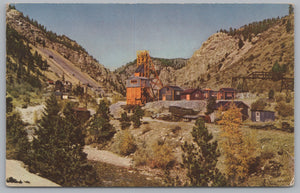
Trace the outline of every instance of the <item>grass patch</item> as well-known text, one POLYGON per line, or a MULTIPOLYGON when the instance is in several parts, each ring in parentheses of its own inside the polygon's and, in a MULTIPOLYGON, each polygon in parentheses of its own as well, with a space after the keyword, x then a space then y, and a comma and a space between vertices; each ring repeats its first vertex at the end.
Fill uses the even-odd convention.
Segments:
POLYGON ((89 161, 89 165, 90 163, 96 171, 97 175, 98 175, 99 181, 95 186, 110 187, 142 187, 163 186, 160 181, 154 179, 141 174, 138 171, 134 170, 129 170, 125 168, 115 166, 110 164, 99 162, 93 161, 89 161))

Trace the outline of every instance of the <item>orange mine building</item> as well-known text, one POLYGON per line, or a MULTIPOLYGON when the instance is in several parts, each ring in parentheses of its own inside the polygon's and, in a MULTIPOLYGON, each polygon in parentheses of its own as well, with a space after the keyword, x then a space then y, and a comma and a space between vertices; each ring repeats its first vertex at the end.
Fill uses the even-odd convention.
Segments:
POLYGON ((150 100, 154 100, 152 99, 156 97, 153 94, 153 87, 158 84, 162 86, 150 57, 149 53, 150 52, 142 50, 144 51, 138 51, 137 54, 137 68, 133 76, 127 79, 126 82, 126 91, 127 105, 143 105, 150 100), (149 73, 154 73, 154 77, 150 78, 151 74, 149 73), (156 82, 152 81, 156 78, 156 82))

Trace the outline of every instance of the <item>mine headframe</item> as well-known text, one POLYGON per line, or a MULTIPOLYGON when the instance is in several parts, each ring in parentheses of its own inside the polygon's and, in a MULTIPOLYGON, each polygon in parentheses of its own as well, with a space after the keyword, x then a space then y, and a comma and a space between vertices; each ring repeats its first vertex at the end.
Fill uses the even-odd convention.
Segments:
POLYGON ((149 99, 152 101, 156 100, 158 96, 158 91, 164 86, 159 78, 158 74, 152 61, 149 52, 146 50, 139 50, 141 51, 137 51, 137 71, 136 69, 135 75, 142 77, 148 78, 150 82, 150 88, 147 92, 149 93, 144 92, 144 95, 147 95, 148 101, 149 99))

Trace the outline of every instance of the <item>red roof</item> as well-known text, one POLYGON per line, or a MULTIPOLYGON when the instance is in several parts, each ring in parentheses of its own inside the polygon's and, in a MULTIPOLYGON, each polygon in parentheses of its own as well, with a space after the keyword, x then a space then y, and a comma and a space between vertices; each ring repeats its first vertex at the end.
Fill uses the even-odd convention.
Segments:
POLYGON ((75 107, 71 109, 74 109, 72 110, 79 111, 88 111, 87 108, 83 107, 75 107))
POLYGON ((195 92, 199 90, 201 93, 201 90, 199 89, 187 89, 183 91, 182 94, 193 94, 191 93, 195 92))

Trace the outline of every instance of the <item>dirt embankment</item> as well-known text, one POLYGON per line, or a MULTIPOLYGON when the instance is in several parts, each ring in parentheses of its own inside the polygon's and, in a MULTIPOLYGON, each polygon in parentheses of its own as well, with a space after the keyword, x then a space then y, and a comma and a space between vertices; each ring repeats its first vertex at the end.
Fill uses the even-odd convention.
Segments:
POLYGON ((11 180, 9 181, 14 181, 11 179, 13 179, 19 182, 6 182, 6 185, 12 187, 21 186, 21 187, 25 186, 32 187, 57 187, 61 186, 45 178, 43 178, 35 174, 28 172, 24 167, 24 166, 23 162, 15 160, 6 160, 6 180, 10 178, 11 180))

